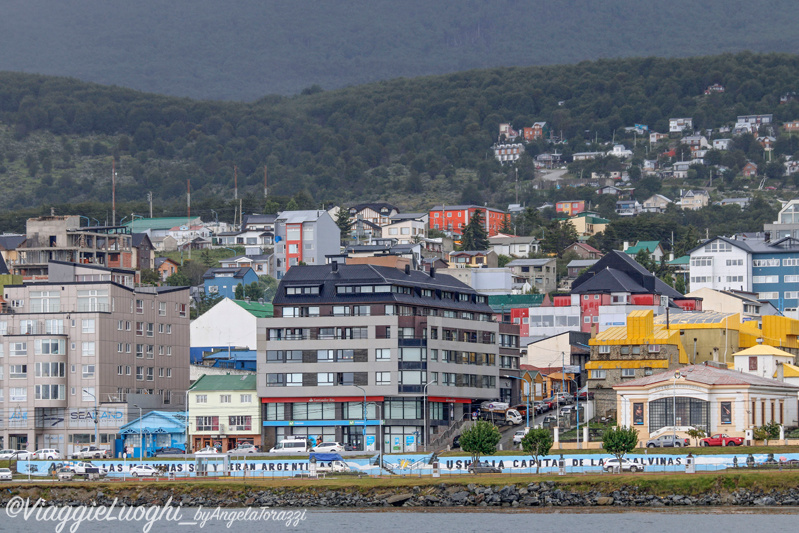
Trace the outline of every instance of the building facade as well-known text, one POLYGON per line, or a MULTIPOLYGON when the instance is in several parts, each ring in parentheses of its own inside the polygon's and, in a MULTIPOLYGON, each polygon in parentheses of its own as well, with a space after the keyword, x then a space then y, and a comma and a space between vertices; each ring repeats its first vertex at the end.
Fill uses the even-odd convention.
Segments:
POLYGON ((209 446, 214 446, 224 452, 234 449, 241 444, 248 443, 259 447, 261 443, 261 411, 256 388, 256 375, 204 375, 194 383, 188 393, 189 401, 189 438, 193 450, 197 450, 209 446))
POLYGON ((470 221, 475 212, 481 212, 488 237, 496 236, 502 229, 505 224, 510 224, 510 214, 491 208, 470 205, 440 206, 432 207, 429 213, 429 222, 430 228, 442 231, 451 235, 461 235, 465 227, 470 221))
POLYGON ((2 344, 0 367, 8 371, 0 374, 0 399, 4 398, 0 431, 5 448, 55 448, 68 453, 81 446, 94 442, 95 418, 97 423, 99 445, 111 445, 125 422, 130 408, 126 401, 128 394, 160 395, 165 406, 182 406, 189 381, 188 351, 189 329, 189 295, 186 287, 133 287, 134 271, 64 263, 49 263, 49 281, 42 283, 6 286, 3 293, 9 308, 0 317, 2 344))
POLYGON ((324 265, 326 261, 326 256, 338 254, 340 250, 340 229, 328 213, 321 211, 286 211, 279 214, 275 222, 275 247, 274 251, 276 279, 281 279, 290 268, 301 263, 309 265, 324 265))
MULTIPOLYGON (((282 280, 273 302, 275 318, 258 320, 258 371, 257 390, 263 404, 264 447, 290 435, 319 436, 369 450, 412 451, 425 442, 425 426, 432 441, 439 433, 469 413, 473 402, 500 398, 499 376, 519 368, 510 354, 500 358, 500 324, 494 322, 487 297, 446 275, 371 265, 335 265, 291 269, 282 280)), ((511 352, 518 341, 506 340, 511 352)))

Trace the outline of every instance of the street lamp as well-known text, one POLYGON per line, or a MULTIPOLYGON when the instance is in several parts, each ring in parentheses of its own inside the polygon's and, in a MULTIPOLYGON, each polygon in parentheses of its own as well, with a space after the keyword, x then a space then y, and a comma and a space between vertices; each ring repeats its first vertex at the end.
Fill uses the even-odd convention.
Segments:
POLYGON ((424 438, 424 450, 427 451, 428 445, 428 439, 429 435, 428 428, 428 409, 427 388, 432 384, 436 384, 438 380, 427 383, 424 387, 424 438))
POLYGON ((378 409, 377 415, 378 419, 378 427, 377 436, 379 440, 378 445, 378 475, 382 475, 382 461, 384 441, 382 429, 382 407, 379 403, 375 402, 369 402, 373 405, 378 409))
POLYGON ((140 432, 139 430, 140 442, 140 462, 144 461, 143 460, 143 453, 144 443, 143 439, 142 416, 142 408, 135 404, 132 406, 139 409, 139 415, 140 413, 139 422, 139 426, 140 432))
MULTIPOLYGON (((530 405, 529 398, 530 392, 529 387, 525 394, 527 407, 526 412, 526 427, 529 428, 530 426, 529 421, 530 405)), ((508 375, 503 375, 502 378, 516 379, 522 381, 528 388, 530 383, 520 377, 508 375)))
POLYGON ((677 380, 681 378, 681 374, 679 370, 676 370, 674 374, 673 387, 673 445, 676 445, 676 384, 677 380))
POLYGON ((94 413, 95 435, 95 446, 99 446, 98 433, 98 410, 97 399, 96 395, 90 392, 86 389, 83 389, 83 393, 92 396, 94 400, 94 413))
POLYGON ((366 392, 364 388, 354 384, 351 385, 358 388, 362 391, 364 396, 363 405, 363 440, 362 444, 364 453, 366 450, 366 427, 367 423, 366 400, 366 392))
MULTIPOLYGON (((580 395, 579 385, 574 379, 568 378, 568 380, 575 384, 575 399, 576 421, 577 437, 578 449, 580 446, 580 434, 579 411, 579 393, 580 395)), ((586 401, 587 403, 588 397, 586 397, 586 401)), ((586 390, 586 396, 588 395, 586 390)))

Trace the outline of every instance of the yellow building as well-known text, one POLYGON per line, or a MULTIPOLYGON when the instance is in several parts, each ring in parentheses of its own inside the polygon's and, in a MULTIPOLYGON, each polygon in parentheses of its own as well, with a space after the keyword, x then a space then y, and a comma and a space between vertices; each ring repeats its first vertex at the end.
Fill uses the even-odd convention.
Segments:
POLYGON ((574 226, 578 234, 578 235, 587 236, 595 235, 605 230, 610 221, 607 219, 602 218, 592 213, 582 213, 568 219, 568 222, 574 226))
POLYGON ((256 375, 204 375, 189 389, 189 427, 190 441, 194 450, 202 449, 207 446, 216 446, 224 452, 235 448, 242 443, 249 443, 257 446, 261 444, 261 406, 256 389, 256 375))

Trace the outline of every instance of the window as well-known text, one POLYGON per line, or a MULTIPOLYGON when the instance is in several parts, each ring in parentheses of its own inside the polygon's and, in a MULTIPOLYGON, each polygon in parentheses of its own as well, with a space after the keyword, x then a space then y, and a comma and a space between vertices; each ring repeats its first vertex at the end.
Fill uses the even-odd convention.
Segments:
POLYGON ((138 314, 143 314, 144 302, 140 299, 136 299, 135 302, 135 312, 138 314))
POLYGON ((391 372, 375 372, 375 385, 391 385, 391 372))
POLYGON ((143 381, 144 377, 144 371, 143 367, 137 365, 136 370, 136 380, 141 381, 143 381))
POLYGON ((146 355, 147 359, 153 359, 154 357, 154 346, 152 345, 147 345, 146 348, 146 355))
POLYGON ((95 333, 95 320, 93 319, 83 319, 82 322, 82 333, 95 333))
POLYGON ((661 345, 655 344, 651 344, 647 346, 647 348, 648 352, 652 353, 656 353, 661 351, 661 345))
POLYGON ((219 416, 196 416, 195 421, 196 431, 219 431, 219 416))
POLYGON ((147 327, 146 332, 147 330, 146 336, 149 337, 153 337, 154 335, 154 324, 152 323, 147 323, 147 327))
POLYGON ((9 344, 9 357, 23 356, 27 356, 27 342, 13 342, 9 344))
POLYGON ((9 402, 27 402, 27 387, 19 387, 21 388, 14 387, 9 388, 9 402))
POLYGON ((250 394, 241 394, 240 397, 240 403, 252 403, 252 395, 250 394))
POLYGON ((108 301, 108 289, 94 289, 90 290, 77 290, 77 310, 81 312, 94 311, 102 311, 104 312, 109 310, 108 301))
POLYGON ((704 251, 713 253, 717 252, 732 252, 732 244, 719 240, 715 240, 705 246, 704 251))
POLYGON ((757 356, 750 356, 749 359, 749 370, 752 371, 757 371, 758 369, 758 360, 757 356))
POLYGON ((159 378, 163 378, 165 374, 164 369, 165 368, 159 367, 158 372, 158 376, 159 378))
POLYGON ((713 257, 692 257, 690 263, 691 267, 696 267, 713 266, 713 257))
POLYGON ((758 299, 764 300, 779 299, 781 293, 777 292, 761 292, 759 293, 758 294, 758 299))
POLYGON ((252 417, 248 415, 242 415, 240 416, 229 416, 228 423, 228 430, 235 431, 252 431, 252 417))
POLYGON ((56 291, 30 291, 30 309, 32 313, 56 313, 60 311, 60 294, 56 291))
POLYGON ((136 322, 136 336, 143 336, 144 334, 144 323, 142 322, 136 322))
POLYGON ((82 401, 87 402, 89 402, 94 401, 95 389, 94 387, 84 387, 86 388, 82 388, 82 401))
POLYGON ((65 339, 37 339, 34 343, 35 355, 62 355, 66 353, 65 339))
POLYGON ((144 345, 142 344, 136 344, 136 358, 143 358, 144 356, 144 345))
POLYGON ((27 365, 9 365, 9 379, 23 379, 27 378, 27 365))
POLYGON ((391 350, 387 348, 382 348, 384 349, 376 349, 375 352, 375 356, 376 360, 390 360, 391 358, 391 350))
POLYGON ((42 377, 65 377, 65 363, 51 362, 35 363, 35 375, 37 378, 42 377))
POLYGON ((172 376, 172 370, 171 368, 167 368, 166 371, 166 376, 167 378, 171 378, 172 376))
POLYGON ((224 404, 227 403, 231 403, 231 395, 229 394, 224 394, 220 395, 220 403, 224 404))
POLYGON ((605 354, 609 354, 610 352, 610 346, 608 345, 599 345, 598 348, 598 353, 605 354))
POLYGON ((90 378, 94 378, 95 374, 95 365, 91 364, 93 365, 82 365, 82 377, 87 379, 90 378))
POLYGON ((317 373, 317 386, 335 386, 335 373, 317 373))
POLYGON ((165 316, 166 314, 166 302, 159 302, 158 313, 159 316, 165 316))
POLYGON ((154 368, 152 367, 147 367, 147 381, 154 381, 154 368))
POLYGON ((726 262, 726 266, 743 266, 743 259, 727 259, 726 262))
POLYGON ((286 386, 302 386, 302 373, 287 373, 286 376, 286 386))
POLYGON ((755 283, 779 283, 779 275, 771 275, 769 276, 753 276, 752 280, 754 284, 755 283))
POLYGON ((621 377, 625 377, 634 378, 635 376, 635 369, 633 368, 625 368, 621 369, 621 377))
POLYGON ((200 404, 207 404, 207 394, 197 394, 195 397, 195 403, 200 404))
POLYGON ((590 370, 590 379, 606 379, 606 370, 590 370))
POLYGON ((35 400, 61 399, 65 398, 65 385, 35 385, 35 400))
POLYGON ((780 267, 780 259, 756 259, 752 261, 752 267, 780 267))

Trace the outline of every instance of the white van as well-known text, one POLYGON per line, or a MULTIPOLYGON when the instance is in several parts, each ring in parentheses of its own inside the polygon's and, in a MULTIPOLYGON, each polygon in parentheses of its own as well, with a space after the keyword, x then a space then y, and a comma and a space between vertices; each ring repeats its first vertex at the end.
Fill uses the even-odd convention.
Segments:
POLYGON ((306 437, 298 436, 290 436, 278 442, 274 447, 269 450, 269 453, 278 454, 305 454, 309 453, 311 447, 309 441, 306 437))

